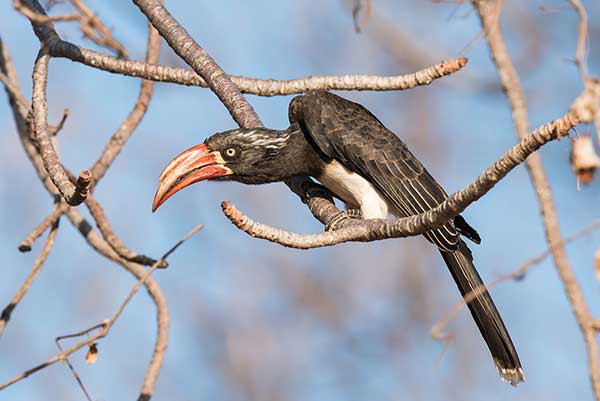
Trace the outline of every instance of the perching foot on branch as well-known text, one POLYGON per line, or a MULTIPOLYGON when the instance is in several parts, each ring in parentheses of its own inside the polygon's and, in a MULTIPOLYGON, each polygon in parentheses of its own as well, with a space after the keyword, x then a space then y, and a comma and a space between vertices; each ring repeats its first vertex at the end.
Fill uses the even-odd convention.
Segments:
POLYGON ((347 219, 353 218, 362 219, 362 214, 360 209, 346 209, 348 210, 342 211, 335 216, 327 223, 325 227, 325 231, 333 231, 337 229, 339 224, 347 219))

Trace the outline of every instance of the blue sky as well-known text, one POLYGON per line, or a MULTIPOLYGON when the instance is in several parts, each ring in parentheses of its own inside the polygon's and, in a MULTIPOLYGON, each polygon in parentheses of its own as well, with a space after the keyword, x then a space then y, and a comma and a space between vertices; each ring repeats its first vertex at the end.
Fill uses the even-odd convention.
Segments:
MULTIPOLYGON (((158 84, 148 114, 95 192, 122 241, 139 252, 158 257, 198 222, 206 227, 172 256, 170 269, 155 273, 169 300, 172 330, 165 362, 154 399, 262 400, 280 398, 304 400, 371 399, 592 400, 583 341, 556 273, 549 260, 535 267, 523 281, 502 283, 492 292, 521 356, 528 380, 516 390, 501 382, 468 314, 464 312, 448 328, 457 338, 442 357, 443 345, 430 338, 430 328, 459 297, 436 251, 420 238, 345 245, 309 251, 291 250, 251 238, 234 228, 220 212, 220 200, 228 199, 257 220, 303 232, 317 232, 322 229, 293 194, 280 184, 252 187, 231 183, 202 183, 173 197, 155 214, 149 212, 158 174, 172 156, 212 134, 235 126, 225 109, 208 89, 158 84)), ((313 75, 360 73, 386 75, 405 73, 458 55, 481 29, 471 6, 404 1, 374 1, 372 18, 362 34, 354 33, 350 10, 340 1, 307 2, 226 0, 219 2, 166 2, 172 13, 229 74, 284 79, 313 75)), ((510 112, 483 40, 468 49, 469 64, 463 71, 427 86, 404 92, 346 92, 340 94, 365 105, 406 142, 450 193, 465 186, 516 141, 510 112)), ((95 254, 64 219, 56 245, 36 283, 15 312, 0 342, 0 382, 56 354, 54 338, 109 318, 135 281, 116 265, 95 254)), ((543 13, 538 2, 505 2, 502 18, 510 51, 523 78, 532 128, 564 114, 582 86, 572 60, 576 38, 577 15, 565 6, 559 13, 543 13)), ((65 107, 71 113, 59 138, 62 161, 74 172, 89 167, 131 108, 138 93, 139 82, 60 59, 51 61, 49 88, 50 121, 57 121, 65 107)), ((463 214, 484 238, 480 246, 472 246, 479 271, 486 280, 511 271, 545 249, 540 213, 524 167, 520 167, 463 214)), ((51 209, 51 202, 20 147, 7 102, 0 102, 0 206, 0 256, 4 262, 0 291, 0 304, 7 304, 26 275, 43 242, 37 242, 31 254, 18 253, 17 244, 51 209)), ((94 399, 121 399, 137 397, 154 339, 154 308, 144 291, 138 294, 100 347, 99 363, 87 367, 79 353, 72 358, 94 399)), ((541 152, 551 183, 564 234, 572 233, 598 218, 598 183, 577 192, 568 161, 569 143, 564 141, 545 146, 541 152)), ((80 399, 82 395, 66 366, 55 365, 0 393, 0 400, 80 399)), ((6 4, 0 6, 0 35, 14 57, 26 96, 31 96, 30 70, 39 45, 26 20, 6 4)), ((137 8, 129 2, 89 1, 135 60, 143 58, 147 27, 137 8)), ((600 298, 592 260, 600 235, 594 234, 569 246, 569 255, 591 310, 600 316, 600 298)), ((247 97, 267 127, 286 128, 289 97, 247 97)), ((72 23, 57 27, 65 39, 93 48, 72 23)), ((591 28, 590 73, 598 71, 597 25, 591 28)), ((170 50, 163 46, 162 64, 183 65, 170 50)), ((590 21, 598 21, 600 7, 595 2, 585 1, 590 21)))

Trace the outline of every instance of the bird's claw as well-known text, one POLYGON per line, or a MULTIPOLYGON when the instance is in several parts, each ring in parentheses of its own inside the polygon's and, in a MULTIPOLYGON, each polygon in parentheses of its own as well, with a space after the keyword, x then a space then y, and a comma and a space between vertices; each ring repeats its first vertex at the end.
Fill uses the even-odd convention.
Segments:
POLYGON ((345 212, 348 216, 348 217, 353 218, 362 219, 362 213, 361 209, 357 208, 353 209, 346 209, 345 212))
POLYGON ((328 223, 325 227, 325 231, 333 231, 337 229, 337 225, 343 221, 350 218, 361 218, 362 214, 360 209, 349 209, 340 212, 333 217, 328 223))
POLYGON ((310 185, 304 186, 304 197, 303 201, 306 203, 310 198, 319 197, 326 198, 330 198, 331 196, 327 189, 322 185, 311 182, 310 185))

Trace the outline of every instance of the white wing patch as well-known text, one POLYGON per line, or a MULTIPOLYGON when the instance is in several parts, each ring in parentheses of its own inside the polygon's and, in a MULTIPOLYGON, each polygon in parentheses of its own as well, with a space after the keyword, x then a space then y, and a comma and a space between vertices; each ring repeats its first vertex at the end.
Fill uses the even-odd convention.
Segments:
POLYGON ((360 208, 363 219, 386 219, 394 209, 380 192, 368 181, 358 174, 350 171, 338 162, 334 160, 325 166, 322 173, 319 177, 315 177, 326 187, 346 203, 346 208, 360 208))

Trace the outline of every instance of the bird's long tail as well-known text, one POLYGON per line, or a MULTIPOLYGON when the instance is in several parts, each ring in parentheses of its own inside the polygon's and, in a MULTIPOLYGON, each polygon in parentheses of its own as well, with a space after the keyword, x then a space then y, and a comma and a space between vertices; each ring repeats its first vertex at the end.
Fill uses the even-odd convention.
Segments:
MULTIPOLYGON (((524 380, 524 374, 515 348, 496 307, 490 295, 486 290, 468 303, 469 309, 492 355, 501 377, 513 386, 524 380)), ((463 297, 483 284, 481 279, 473 264, 471 252, 462 240, 458 251, 450 252, 440 251, 463 297)))

